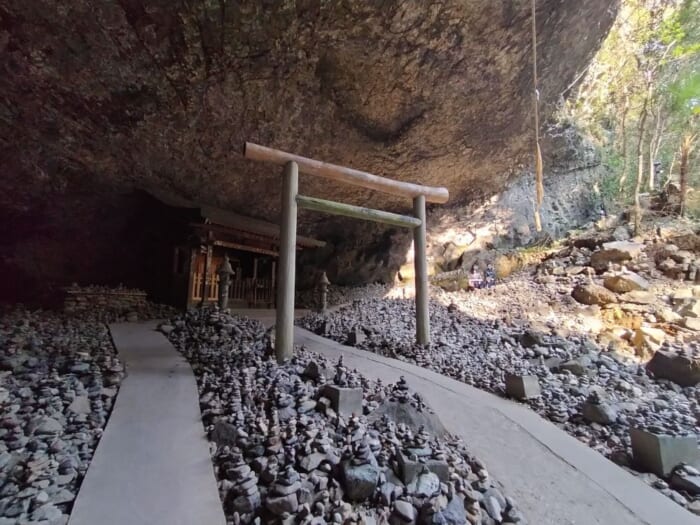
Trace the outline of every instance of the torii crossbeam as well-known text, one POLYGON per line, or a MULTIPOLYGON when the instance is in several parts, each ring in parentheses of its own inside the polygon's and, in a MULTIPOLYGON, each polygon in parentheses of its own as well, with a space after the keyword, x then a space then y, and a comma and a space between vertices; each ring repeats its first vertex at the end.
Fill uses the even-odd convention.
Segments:
POLYGON ((275 350, 278 363, 292 358, 293 343, 296 254, 295 245, 298 207, 316 211, 374 221, 413 229, 414 243, 416 322, 416 339, 419 344, 430 344, 429 301, 426 249, 426 202, 445 203, 449 198, 448 189, 441 187, 432 187, 399 181, 269 148, 246 141, 244 148, 244 157, 252 160, 276 163, 284 166, 282 196, 282 214, 280 228, 280 248, 279 255, 275 350), (298 180, 300 172, 391 194, 413 198, 413 216, 403 215, 305 196, 298 194, 298 180))

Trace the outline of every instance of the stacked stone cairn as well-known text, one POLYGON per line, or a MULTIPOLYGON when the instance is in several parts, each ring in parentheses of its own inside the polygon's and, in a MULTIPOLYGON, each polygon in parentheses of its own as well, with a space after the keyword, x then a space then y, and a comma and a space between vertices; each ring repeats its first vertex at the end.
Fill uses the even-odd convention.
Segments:
POLYGON ((214 464, 227 521, 234 523, 324 524, 329 523, 455 524, 526 523, 515 502, 504 497, 482 463, 472 456, 460 440, 447 434, 433 435, 430 428, 413 428, 384 416, 372 418, 372 413, 384 404, 402 399, 406 410, 429 412, 429 408, 411 391, 405 379, 390 385, 372 381, 347 368, 342 360, 332 365, 324 358, 298 347, 289 363, 279 366, 266 345, 264 327, 257 322, 214 311, 193 311, 171 320, 169 338, 189 360, 198 380, 203 421, 210 437, 214 464), (360 410, 345 416, 322 402, 322 390, 330 384, 339 388, 359 388, 362 395, 360 410), (413 479, 404 480, 400 463, 402 455, 419 464, 413 479))
POLYGON ((33 524, 66 525, 80 484, 86 472, 109 415, 123 375, 123 368, 117 357, 106 326, 97 321, 104 313, 95 308, 88 315, 81 316, 17 309, 0 315, 0 525, 33 524))

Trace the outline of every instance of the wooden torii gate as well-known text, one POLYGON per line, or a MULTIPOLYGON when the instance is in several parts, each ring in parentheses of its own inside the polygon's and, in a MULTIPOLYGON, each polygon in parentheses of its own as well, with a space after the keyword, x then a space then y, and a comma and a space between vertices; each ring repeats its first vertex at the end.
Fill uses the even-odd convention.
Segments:
POLYGON ((275 344, 275 351, 278 362, 283 363, 292 357, 293 345, 296 254, 297 207, 328 213, 384 223, 414 229, 414 247, 416 322, 416 339, 419 344, 430 344, 429 301, 426 249, 426 202, 445 203, 450 198, 447 188, 425 186, 393 180, 350 168, 334 165, 247 142, 244 146, 244 157, 251 160, 269 162, 284 166, 281 205, 282 210, 280 234, 275 344), (390 194, 413 198, 413 216, 403 215, 305 196, 298 194, 298 171, 310 175, 317 176, 390 194))

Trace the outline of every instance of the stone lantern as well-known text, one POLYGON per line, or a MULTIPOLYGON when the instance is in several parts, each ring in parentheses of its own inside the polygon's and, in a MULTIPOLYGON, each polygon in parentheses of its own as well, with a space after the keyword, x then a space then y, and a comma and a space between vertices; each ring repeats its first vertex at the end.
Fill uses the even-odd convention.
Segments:
POLYGON ((324 313, 327 309, 327 297, 328 287, 330 284, 330 282, 325 271, 324 271, 321 276, 318 282, 318 288, 320 292, 320 311, 324 313))
POLYGON ((219 277, 219 289, 218 304, 220 309, 226 309, 228 304, 229 289, 231 277, 235 273, 233 270, 229 260, 228 255, 224 255, 224 260, 217 270, 217 273, 219 277))

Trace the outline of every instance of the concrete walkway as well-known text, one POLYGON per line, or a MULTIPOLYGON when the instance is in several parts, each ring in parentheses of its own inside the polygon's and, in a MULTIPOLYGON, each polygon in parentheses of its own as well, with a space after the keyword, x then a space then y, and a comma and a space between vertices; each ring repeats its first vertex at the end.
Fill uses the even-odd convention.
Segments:
POLYGON ((155 323, 110 325, 110 330, 120 357, 126 365, 127 375, 121 385, 113 411, 80 490, 68 525, 224 525, 225 521, 201 419, 196 382, 189 364, 155 328, 155 323))
MULTIPOLYGON (((484 461, 489 471, 504 487, 506 494, 514 498, 531 524, 544 525, 640 525, 700 525, 700 519, 574 438, 526 407, 417 366, 338 344, 296 326, 294 342, 335 361, 342 353, 346 366, 356 369, 367 377, 395 383, 401 375, 405 376, 410 387, 421 394, 428 404, 433 408, 449 431, 461 437, 476 456, 484 461)), ((274 314, 256 309, 237 312, 269 324, 274 323, 274 314)))

